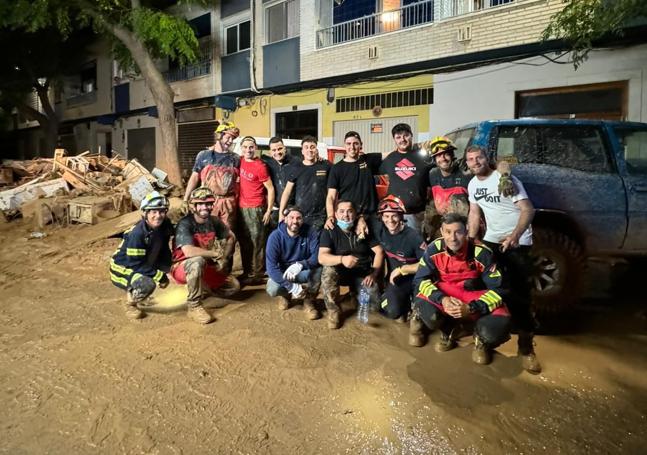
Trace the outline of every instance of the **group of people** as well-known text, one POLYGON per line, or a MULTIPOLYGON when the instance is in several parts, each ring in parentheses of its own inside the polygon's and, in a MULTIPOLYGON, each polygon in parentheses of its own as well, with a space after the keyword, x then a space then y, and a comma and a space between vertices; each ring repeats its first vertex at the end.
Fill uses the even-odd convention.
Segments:
POLYGON ((259 156, 255 139, 247 135, 240 141, 241 157, 229 150, 240 132, 233 123, 225 122, 217 127, 215 145, 198 153, 182 204, 186 214, 174 228, 166 217, 169 202, 156 191, 141 201, 142 220, 123 234, 123 240, 110 263, 111 282, 127 291, 126 316, 141 318, 143 303, 157 287, 166 287, 170 278, 188 286, 188 317, 204 325, 213 319, 200 303, 206 295, 232 296, 243 286, 265 283, 268 295, 276 299, 279 309, 288 310, 295 302, 302 303, 306 318, 312 320, 322 317, 316 299, 321 289, 329 329, 337 329, 343 324, 339 287, 347 285, 352 303, 367 295, 372 310, 388 318, 409 323, 409 345, 424 346, 428 331, 440 332, 434 348, 439 352, 451 350, 466 330, 474 334, 473 361, 479 364, 490 364, 494 349, 508 340, 513 326, 518 330, 518 351, 525 369, 533 374, 542 371, 534 350, 535 321, 530 310, 530 286, 533 207, 520 181, 510 174, 509 165, 491 163, 486 150, 473 146, 465 151, 466 172, 456 156, 456 147, 448 138, 440 137, 421 145, 414 144, 410 126, 400 123, 391 130, 396 150, 386 153, 363 153, 360 134, 351 130, 344 136, 345 157, 334 165, 319 157, 316 138, 308 136, 302 139, 302 160, 289 156, 281 138, 270 139, 270 155, 259 156), (231 273, 235 243, 239 242, 243 273, 237 279, 231 273), (388 176, 387 196, 380 201, 375 184, 376 175, 388 176))

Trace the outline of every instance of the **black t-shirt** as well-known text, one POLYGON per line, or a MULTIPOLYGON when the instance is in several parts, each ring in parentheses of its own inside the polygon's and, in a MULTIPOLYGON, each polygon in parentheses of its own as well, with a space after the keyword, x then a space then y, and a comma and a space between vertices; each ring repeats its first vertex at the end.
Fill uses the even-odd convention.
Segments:
POLYGON ((386 255, 389 273, 399 266, 417 263, 419 259, 423 256, 427 246, 420 233, 411 227, 405 226, 402 231, 394 235, 390 233, 383 223, 376 233, 376 236, 384 250, 386 255))
POLYGON ((304 218, 315 217, 321 217, 325 218, 326 214, 325 204, 327 191, 327 181, 330 170, 330 162, 325 161, 319 161, 308 167, 301 162, 292 164, 288 172, 288 181, 294 183, 294 187, 293 192, 295 196, 295 202, 303 211, 304 218))
MULTIPOLYGON (((354 232, 354 228, 348 233, 344 232, 339 226, 335 225, 332 230, 322 230, 320 238, 319 248, 330 248, 331 254, 338 255, 352 255, 358 258, 358 264, 352 270, 358 274, 365 276, 372 272, 373 251, 370 249, 380 244, 378 241, 370 235, 364 239, 360 239, 354 232)), ((346 270, 351 270, 339 265, 346 270)))
POLYGON ((354 205, 358 214, 371 214, 376 212, 378 203, 374 177, 379 171, 382 160, 381 154, 375 153, 360 155, 359 159, 355 162, 340 161, 333 165, 329 175, 327 187, 337 189, 339 200, 350 200, 354 205))
POLYGON ((226 225, 216 217, 210 216, 205 223, 197 223, 193 214, 188 214, 179 221, 176 227, 175 242, 175 247, 178 248, 185 245, 191 245, 200 247, 206 249, 212 249, 214 240, 222 240, 227 238, 230 232, 226 225))
POLYGON ((430 187, 438 186, 444 189, 448 189, 456 187, 462 187, 466 189, 473 175, 463 173, 459 166, 456 165, 449 176, 443 176, 439 168, 434 168, 429 171, 429 181, 430 187))
MULTIPOLYGON (((280 163, 270 156, 262 155, 261 157, 262 161, 266 164, 275 190, 275 202, 274 207, 279 208, 281 197, 287 183, 291 165, 293 164, 293 161, 289 155, 285 155, 283 161, 280 163)), ((289 205, 294 204, 294 192, 288 201, 289 205)))
POLYGON ((426 205, 428 182, 428 175, 431 164, 425 161, 425 156, 419 151, 414 150, 404 153, 395 151, 391 153, 384 159, 380 168, 380 173, 388 175, 389 181, 388 194, 396 196, 402 200, 408 213, 416 213, 424 211, 426 205))

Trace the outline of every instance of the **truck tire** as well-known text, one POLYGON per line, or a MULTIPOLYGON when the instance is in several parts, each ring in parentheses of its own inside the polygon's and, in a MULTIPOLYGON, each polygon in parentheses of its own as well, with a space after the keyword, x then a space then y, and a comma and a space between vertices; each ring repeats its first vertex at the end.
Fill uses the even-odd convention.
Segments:
POLYGON ((534 272, 531 281, 533 289, 533 309, 539 318, 566 312, 572 309, 580 295, 584 264, 583 249, 579 243, 567 235, 554 229, 537 227, 533 229, 533 254, 535 262, 534 272))

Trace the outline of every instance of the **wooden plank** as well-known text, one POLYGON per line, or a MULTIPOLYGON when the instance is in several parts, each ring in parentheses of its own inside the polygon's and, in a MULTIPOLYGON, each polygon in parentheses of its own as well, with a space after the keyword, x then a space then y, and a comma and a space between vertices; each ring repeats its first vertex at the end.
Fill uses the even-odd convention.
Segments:
POLYGON ((78 244, 90 244, 116 235, 122 233, 141 219, 141 212, 137 211, 133 211, 124 215, 96 224, 75 232, 74 242, 78 244))

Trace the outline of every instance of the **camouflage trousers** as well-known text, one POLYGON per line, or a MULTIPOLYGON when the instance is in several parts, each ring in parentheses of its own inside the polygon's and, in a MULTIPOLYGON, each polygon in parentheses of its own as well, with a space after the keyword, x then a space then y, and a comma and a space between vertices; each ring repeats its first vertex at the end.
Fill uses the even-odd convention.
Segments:
POLYGON ((262 278, 264 274, 264 264, 266 233, 266 227, 263 223, 263 216, 266 210, 262 207, 254 207, 252 208, 240 208, 237 235, 240 246, 241 258, 243 269, 243 276, 254 278, 262 278))
POLYGON ((188 291, 187 300, 187 307, 194 307, 200 306, 202 298, 212 292, 216 295, 222 297, 228 297, 234 294, 240 290, 240 284, 236 278, 231 275, 227 275, 217 270, 203 257, 197 256, 185 260, 180 264, 184 275, 183 279, 178 270, 175 270, 174 276, 178 282, 186 281, 188 291))
MULTIPOLYGON (((339 270, 339 266, 323 266, 321 278, 321 287, 323 294, 325 305, 328 311, 340 311, 339 298, 340 290, 340 286, 348 286, 351 294, 351 298, 356 301, 360 291, 364 277, 362 274, 353 273, 352 269, 347 269, 339 270)), ((379 299, 379 288, 375 282, 373 285, 367 288, 370 299, 370 307, 376 310, 379 299)))

